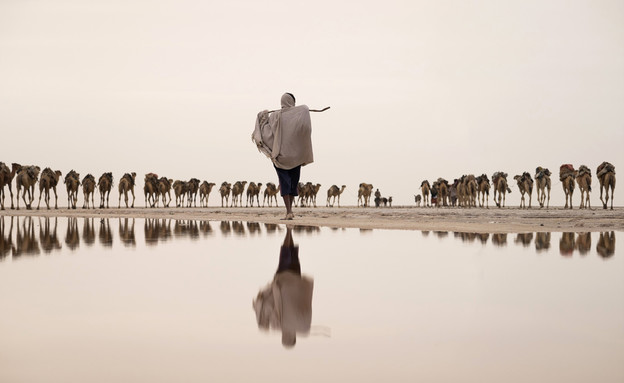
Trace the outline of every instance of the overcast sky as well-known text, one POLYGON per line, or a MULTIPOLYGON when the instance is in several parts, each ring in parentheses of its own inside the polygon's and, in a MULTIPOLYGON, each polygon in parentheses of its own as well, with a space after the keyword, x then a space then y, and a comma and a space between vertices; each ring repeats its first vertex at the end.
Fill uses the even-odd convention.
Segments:
MULTIPOLYGON (((0 2, 0 124, 3 140, 0 161, 35 165, 84 174, 114 171, 116 182, 124 172, 137 171, 142 205, 143 174, 150 172, 176 179, 197 178, 214 182, 245 180, 264 183, 278 181, 271 164, 255 147, 250 138, 258 110, 278 108, 282 93, 294 92, 298 103, 317 108, 332 106, 328 112, 312 114, 315 162, 302 170, 302 180, 322 184, 321 197, 332 184, 347 185, 342 204, 355 204, 357 184, 368 181, 398 204, 411 204, 422 180, 507 171, 513 186, 508 205, 519 204, 519 193, 512 176, 544 165, 554 172, 551 206, 565 203, 557 168, 563 163, 589 166, 593 171, 605 159, 624 170, 624 1, 366 1, 319 1, 91 0, 4 0, 0 2)), ((597 181, 594 176, 593 206, 599 206, 597 181)), ((212 195, 210 205, 220 204, 218 196, 212 195)), ((577 206, 581 199, 577 189, 573 200, 577 206)))

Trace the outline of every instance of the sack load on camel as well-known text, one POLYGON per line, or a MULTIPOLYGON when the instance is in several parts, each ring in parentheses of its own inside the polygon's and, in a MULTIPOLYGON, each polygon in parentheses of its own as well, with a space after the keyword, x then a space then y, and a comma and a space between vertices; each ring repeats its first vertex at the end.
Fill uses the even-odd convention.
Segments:
POLYGON ((598 165, 596 177, 600 178, 606 174, 611 172, 615 175, 615 167, 610 163, 605 161, 600 165, 599 166, 598 165))
POLYGON ((535 177, 536 179, 540 179, 544 177, 545 176, 550 176, 551 174, 551 173, 548 168, 543 168, 540 166, 539 165, 536 169, 536 173, 535 177))
POLYGON ((573 166, 572 164, 562 164, 560 168, 560 181, 563 181, 570 176, 574 178, 576 177, 576 171, 573 166))

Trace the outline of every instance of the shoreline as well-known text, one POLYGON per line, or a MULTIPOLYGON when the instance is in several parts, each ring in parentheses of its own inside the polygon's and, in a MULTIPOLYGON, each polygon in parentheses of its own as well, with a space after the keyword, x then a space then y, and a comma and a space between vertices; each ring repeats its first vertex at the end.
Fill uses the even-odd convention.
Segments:
POLYGON ((294 207, 295 219, 291 221, 282 220, 285 214, 284 207, 254 207, 160 208, 147 208, 143 207, 98 209, 69 209, 65 208, 33 210, 0 210, 0 216, 82 217, 89 218, 130 218, 229 221, 243 221, 274 224, 286 224, 340 228, 449 231, 487 233, 554 232, 574 231, 579 232, 624 231, 624 208, 615 206, 614 210, 594 209, 564 209, 560 207, 522 209, 509 207, 503 208, 432 208, 399 206, 390 208, 360 207, 294 207))

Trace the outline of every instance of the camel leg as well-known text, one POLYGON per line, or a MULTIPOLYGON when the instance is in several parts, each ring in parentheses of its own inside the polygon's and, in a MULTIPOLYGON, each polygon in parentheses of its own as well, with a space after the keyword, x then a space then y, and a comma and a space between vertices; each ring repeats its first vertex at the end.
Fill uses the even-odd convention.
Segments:
POLYGON ((614 184, 611 189, 611 210, 613 210, 613 206, 614 194, 614 184))
POLYGON ((40 188, 40 197, 38 203, 37 210, 41 209, 40 208, 40 205, 41 199, 43 195, 42 188, 40 188))
POLYGON ((134 208, 135 196, 133 189, 133 188, 131 189, 130 190, 132 194, 133 199, 132 203, 131 208, 134 208))

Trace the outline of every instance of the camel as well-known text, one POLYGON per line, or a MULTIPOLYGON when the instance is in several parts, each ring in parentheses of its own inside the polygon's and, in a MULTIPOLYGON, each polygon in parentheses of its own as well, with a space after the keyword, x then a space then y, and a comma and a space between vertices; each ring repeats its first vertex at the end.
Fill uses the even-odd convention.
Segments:
POLYGON ((373 185, 371 184, 364 183, 360 183, 358 191, 358 207, 360 206, 365 207, 369 206, 370 199, 373 187, 373 185))
POLYGON ((253 207, 253 198, 256 197, 257 205, 258 206, 260 206, 259 201, 259 196, 262 183, 257 184, 253 182, 250 182, 249 186, 248 186, 246 194, 247 194, 246 207, 250 205, 251 203, 251 207, 253 207))
POLYGON ((267 183, 265 188, 263 202, 263 208, 268 198, 268 204, 270 208, 272 205, 272 200, 275 199, 276 206, 278 206, 278 202, 277 195, 279 191, 279 190, 274 183, 268 182, 270 183, 267 183))
POLYGON ((215 185, 214 183, 208 183, 207 181, 203 181, 199 188, 200 200, 200 206, 203 207, 207 207, 208 203, 209 195, 212 189, 215 185))
POLYGON ((78 197, 78 189, 80 185, 79 173, 72 170, 65 176, 64 183, 66 184, 66 188, 68 196, 68 208, 76 209, 76 205, 78 197))
POLYGON ((22 166, 16 163, 12 163, 12 167, 10 171, 8 166, 1 162, 0 163, 0 202, 1 210, 4 210, 4 199, 5 197, 4 186, 7 185, 10 193, 11 203, 11 209, 14 209, 13 198, 12 186, 12 182, 16 174, 22 166))
MULTIPOLYGON (((464 175, 458 179, 455 179, 453 185, 456 186, 458 202, 459 207, 470 207, 470 201, 468 187, 467 177, 468 176, 464 175)), ((438 187, 439 190, 439 184, 438 187)))
POLYGON ((429 195, 430 197, 430 191, 431 187, 428 181, 429 180, 425 180, 421 182, 421 187, 420 185, 423 202, 423 206, 426 207, 431 207, 430 200, 429 195))
POLYGON ((247 181, 238 181, 232 186, 231 190, 232 194, 232 203, 231 207, 239 206, 242 207, 242 196, 245 186, 247 183, 247 181))
POLYGON ((49 204, 50 196, 50 188, 52 188, 54 192, 55 196, 55 209, 58 209, 58 197, 56 189, 57 184, 59 179, 62 174, 60 170, 54 171, 48 167, 42 171, 39 183, 40 192, 40 196, 37 208, 39 210, 42 195, 45 195, 44 201, 45 201, 48 211, 50 208, 49 204))
POLYGON ((448 181, 442 178, 438 178, 433 185, 433 189, 435 189, 437 193, 437 198, 435 206, 439 208, 441 203, 443 207, 444 206, 448 206, 448 190, 449 188, 448 181))
POLYGON ((587 208, 591 208, 590 200, 591 184, 592 178, 591 174, 591 170, 585 165, 581 165, 578 170, 578 174, 576 178, 576 181, 578 185, 581 196, 581 199, 579 209, 587 208))
POLYGON ((188 196, 187 201, 188 207, 197 207, 196 202, 197 195, 199 188, 200 184, 200 180, 196 178, 191 178, 187 183, 187 194, 188 196))
POLYGON ((104 203, 106 200, 106 208, 109 208, 109 202, 110 192, 112 188, 113 184, 113 177, 112 172, 108 172, 102 174, 99 179, 97 185, 98 189, 100 193, 100 208, 105 208, 104 203))
POLYGON ((158 199, 158 175, 154 173, 145 173, 144 184, 145 207, 155 207, 158 199))
POLYGON ((221 186, 219 190, 221 197, 221 203, 223 208, 224 206, 223 202, 225 198, 225 207, 227 207, 232 187, 231 183, 226 182, 224 181, 221 186))
POLYGON ((327 194, 327 201, 326 206, 333 207, 336 200, 337 198, 338 203, 338 207, 340 207, 340 196, 344 191, 346 187, 345 185, 342 185, 340 189, 339 189, 337 185, 333 185, 328 189, 327 194), (330 200, 333 196, 333 201, 330 205, 330 200))
MULTIPOLYGON (((173 182, 173 179, 167 179, 166 177, 162 177, 158 180, 157 191, 157 195, 159 194, 161 196, 163 207, 169 207, 172 198, 170 194, 173 182), (170 198, 167 202, 167 195, 170 198)), ((157 202, 158 204, 158 197, 157 202)))
POLYGON ((498 208, 505 207, 505 201, 506 193, 511 193, 511 189, 508 187, 507 180, 507 173, 501 172, 495 172, 492 177, 493 189, 494 189, 493 198, 498 208), (496 195, 498 192, 498 201, 496 195), (502 198, 502 203, 500 202, 502 198))
POLYGON ((22 194, 22 198, 28 210, 31 210, 31 205, 34 199, 34 188, 39 176, 40 168, 37 166, 22 166, 18 172, 16 179, 16 183, 17 197, 16 195, 17 210, 19 210, 19 196, 20 190, 23 186, 24 190, 22 194), (28 202, 26 199, 26 192, 29 196, 28 202))
POLYGON ((449 185, 448 190, 449 198, 449 202, 450 206, 455 207, 457 206, 458 202, 458 188, 459 180, 455 179, 453 183, 449 185))
POLYGON ((607 210, 607 206, 609 199, 609 187, 611 190, 611 210, 613 210, 613 204, 614 190, 616 182, 615 171, 615 167, 611 164, 607 162, 603 162, 597 169, 597 177, 599 181, 600 185, 600 199, 603 204, 603 208, 607 210), (605 200, 603 200, 603 188, 605 192, 605 200))
POLYGON ((312 183, 308 181, 305 185, 301 182, 299 182, 297 186, 297 192, 299 199, 297 204, 296 205, 303 207, 307 205, 310 198, 311 192, 312 183))
POLYGON ((529 204, 528 208, 531 208, 532 195, 533 185, 534 181, 533 180, 528 172, 524 172, 522 175, 518 175, 514 176, 515 181, 516 179, 521 196, 520 208, 526 208, 525 193, 529 195, 529 204))
POLYGON ((574 191, 575 185, 574 181, 578 173, 571 164, 565 164, 560 167, 560 180, 562 184, 565 195, 566 201, 564 208, 568 208, 572 209, 572 196, 574 191))
POLYGON ((482 175, 476 178, 476 180, 478 187, 477 191, 478 193, 477 199, 479 200, 479 207, 483 207, 485 201, 486 208, 490 209, 489 208, 489 197, 490 183, 489 179, 486 174, 482 174, 482 175))
POLYGON ((134 208, 135 196, 134 190, 136 175, 136 171, 131 173, 125 173, 122 177, 119 182, 118 188, 119 192, 119 196, 118 209, 121 205, 121 198, 123 193, 125 203, 127 209, 128 207, 128 191, 130 191, 132 195, 133 199, 130 208, 134 208))
POLYGON ((316 203, 316 199, 319 189, 320 191, 321 185, 322 184, 317 184, 319 183, 311 185, 309 197, 310 197, 311 203, 315 206, 313 207, 317 207, 316 203))
POLYGON ((468 200, 468 206, 471 207, 476 207, 476 203, 478 190, 478 184, 474 175, 473 174, 469 174, 465 179, 464 181, 466 185, 466 188, 468 200))
POLYGON ((540 209, 544 207, 544 203, 546 200, 546 207, 549 207, 550 194, 551 188, 551 182, 550 177, 551 173, 549 169, 538 166, 536 169, 535 179, 537 196, 538 201, 540 205, 540 209), (547 201, 546 196, 545 191, 547 191, 547 201))
POLYGON ((188 190, 187 182, 183 181, 177 180, 173 183, 172 187, 174 191, 174 194, 176 198, 176 207, 179 207, 184 206, 184 200, 188 190))
POLYGON ((83 178, 82 183, 84 199, 83 209, 85 208, 89 209, 89 196, 91 196, 91 207, 95 209, 94 198, 96 184, 94 176, 90 174, 88 174, 83 178))

